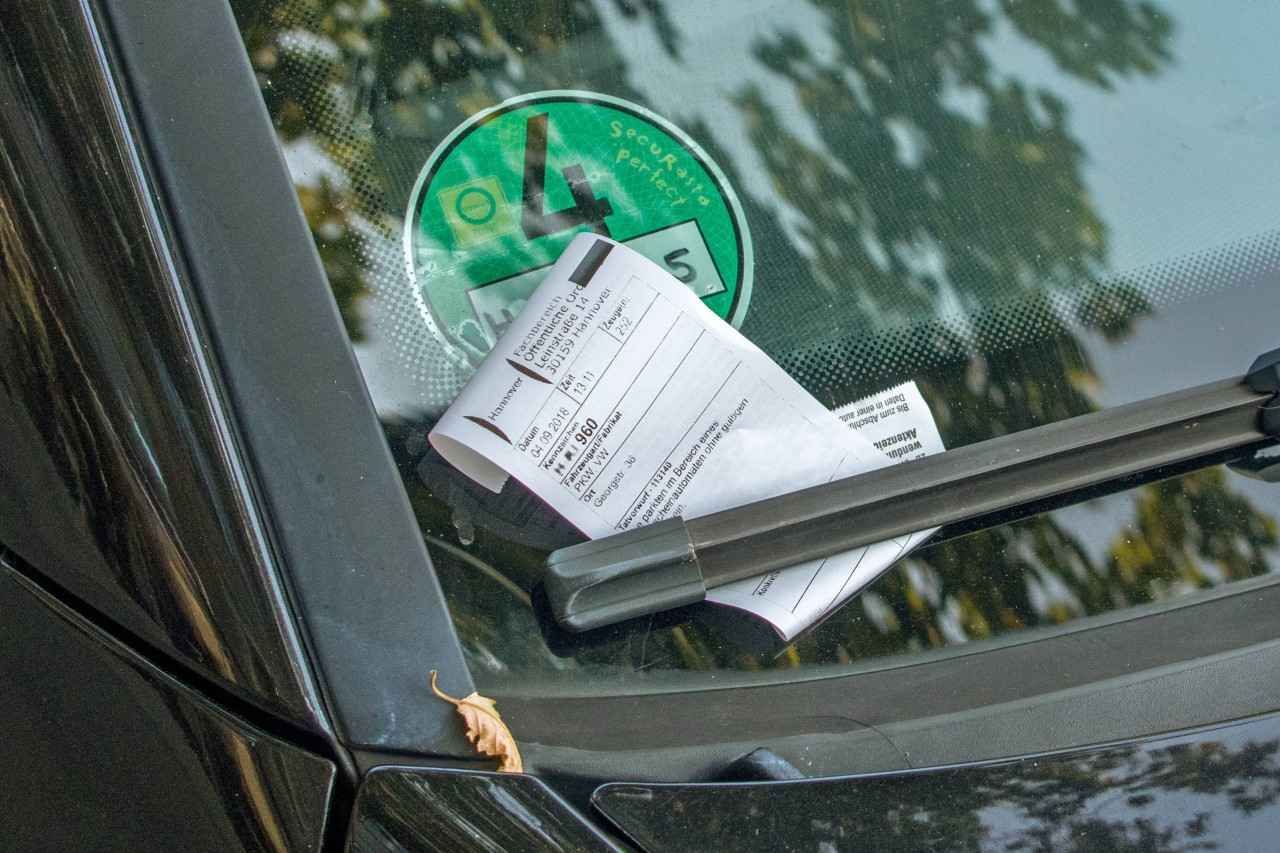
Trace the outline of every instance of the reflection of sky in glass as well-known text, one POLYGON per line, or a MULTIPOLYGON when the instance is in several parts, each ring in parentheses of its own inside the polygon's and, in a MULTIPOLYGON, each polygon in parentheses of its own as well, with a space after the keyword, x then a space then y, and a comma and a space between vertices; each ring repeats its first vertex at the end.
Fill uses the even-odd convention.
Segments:
MULTIPOLYGON (((1070 129, 1087 153, 1083 175, 1094 204, 1110 231, 1110 270, 1122 272, 1187 255, 1280 227, 1280 168, 1273 167, 1280 150, 1280 63, 1275 63, 1273 34, 1280 31, 1280 6, 1264 2, 1233 4, 1229 15, 1219 3, 1179 4, 1169 10, 1175 18, 1174 64, 1156 76, 1121 79, 1109 92, 1062 73, 1044 51, 1017 35, 1002 18, 984 44, 995 68, 1030 85, 1054 92, 1067 103, 1070 129)), ((743 118, 729 100, 748 86, 758 86, 795 133, 816 146, 817 139, 792 87, 748 57, 754 44, 778 31, 806 32, 806 40, 821 60, 825 22, 812 6, 757 0, 733 3, 732 13, 700 3, 692 18, 686 10, 675 20, 682 33, 680 58, 667 57, 648 23, 605 18, 618 49, 629 61, 631 84, 677 122, 702 119, 743 176, 763 174, 758 154, 747 138, 743 118)), ((1220 340, 1181 351, 1197 382, 1241 372, 1267 335, 1256 314, 1229 312, 1235 347, 1220 340)), ((1187 384, 1188 377, 1166 373, 1151 385, 1150 365, 1185 336, 1165 342, 1149 341, 1132 348, 1127 370, 1099 353, 1108 402, 1117 403, 1187 384), (1128 376, 1138 366, 1145 379, 1128 376)), ((775 211, 793 236, 800 218, 764 181, 745 180, 739 190, 775 211)), ((980 107, 959 90, 946 98, 955 110, 972 114, 980 107)), ((1161 312, 1175 327, 1202 326, 1203 318, 1182 317, 1189 311, 1161 312)))
MULTIPOLYGON (((1280 63, 1275 62, 1273 34, 1280 31, 1280 4, 1253 0, 1234 4, 1182 3, 1165 7, 1174 20, 1173 63, 1155 76, 1117 79, 1111 92, 1081 81, 1058 69, 1044 50, 1018 35, 1001 16, 982 44, 996 72, 1053 93, 1066 103, 1069 129, 1086 153, 1081 176, 1109 235, 1109 273, 1125 273, 1280 229, 1280 167, 1280 63)), ((629 21, 605 14, 606 28, 630 70, 629 83, 675 122, 701 122, 742 178, 738 191, 775 213, 790 238, 804 252, 803 215, 787 204, 766 180, 751 179, 766 172, 733 97, 756 86, 794 134, 818 149, 822 145, 792 86, 751 58, 753 46, 779 32, 801 32, 819 62, 835 55, 822 14, 809 4, 735 0, 731 5, 698 4, 671 15, 681 35, 679 58, 668 57, 648 21, 629 21)), ((1198 294, 1174 299, 1151 293, 1156 315, 1138 320, 1135 334, 1116 347, 1082 331, 1079 336, 1096 368, 1102 403, 1116 405, 1242 373, 1255 356, 1274 346, 1274 290, 1266 287, 1226 288, 1219 282, 1198 294)), ((1095 559, 1102 558, 1118 517, 1128 517, 1128 498, 1116 497, 1106 510, 1096 505, 1064 510, 1058 519, 1090 545, 1095 559)), ((1273 488, 1233 474, 1231 484, 1264 507, 1274 502, 1273 488)), ((944 99, 953 110, 972 116, 981 115, 982 99, 956 89, 944 99)), ((903 160, 912 158, 910 133, 895 133, 903 160)), ((939 314, 949 308, 944 289, 939 314)))
MULTIPOLYGON (((1175 18, 1174 64, 1154 77, 1120 79, 1109 92, 1062 73, 1043 50, 1018 36, 1002 17, 983 44, 995 69, 1027 84, 1054 92, 1067 103, 1070 128, 1088 155, 1084 174, 1095 205, 1110 228, 1112 267, 1124 270, 1201 250, 1280 226, 1280 168, 1266 168, 1280 153, 1280 63, 1275 62, 1273 33, 1280 32, 1280 6, 1257 1, 1224 7, 1210 3, 1179 4, 1166 10, 1175 18)), ((599 3, 609 34, 630 68, 629 82, 661 113, 678 122, 702 122, 731 155, 744 184, 738 191, 751 195, 793 224, 796 216, 765 182, 749 179, 765 172, 732 97, 757 85, 797 136, 818 147, 818 138, 791 85, 763 67, 752 56, 753 46, 779 32, 801 32, 819 62, 834 55, 823 16, 810 5, 761 0, 735 0, 727 4, 699 3, 671 15, 681 34, 679 58, 668 57, 648 20, 629 21, 607 14, 609 3, 599 3)), ((961 91, 947 98, 955 110, 971 113, 975 106, 961 91)), ((909 133, 904 136, 903 158, 910 160, 909 133)))
POLYGON ((1276 163, 1280 150, 1280 125, 1266 128, 1257 109, 1280 99, 1280 63, 1276 63, 1274 34, 1280 31, 1280 5, 1254 1, 1246 4, 1182 3, 1171 7, 1177 26, 1172 48, 1175 63, 1158 77, 1136 79, 1119 85, 1115 96, 1089 89, 1054 72, 1047 59, 1001 50, 991 52, 996 64, 1014 63, 1024 79, 1035 80, 1042 76, 1071 103, 1073 127, 1089 155, 1084 174, 1095 203, 1112 229, 1112 266, 1121 270, 1205 249, 1280 226, 1280 170, 1276 163))
MULTIPOLYGON (((996 71, 1055 94, 1067 103, 1069 130, 1086 152, 1082 178, 1109 233, 1110 271, 1125 272, 1280 228, 1280 169, 1266 167, 1280 152, 1280 64, 1274 63, 1271 33, 1280 32, 1280 6, 1256 0, 1232 5, 1230 15, 1213 3, 1179 4, 1166 10, 1174 17, 1173 63, 1154 76, 1119 79, 1111 92, 1080 81, 1057 69, 1045 51, 1016 34, 1001 16, 982 44, 996 71)), ((677 33, 678 56, 667 54, 649 16, 621 17, 612 3, 597 0, 607 39, 627 68, 627 81, 652 109, 679 125, 708 135, 738 179, 736 189, 775 215, 791 243, 808 256, 804 216, 777 193, 734 98, 757 88, 794 135, 820 151, 823 145, 792 84, 765 68, 752 51, 782 33, 799 33, 819 64, 836 57, 825 15, 812 4, 757 0, 674 5, 668 12, 677 33)), ((1187 303, 1161 302, 1159 328, 1178 332, 1151 334, 1152 321, 1139 321, 1139 334, 1121 347, 1091 346, 1107 404, 1115 404, 1241 372, 1270 333, 1261 310, 1228 311, 1200 298, 1187 303), (1186 328, 1205 328, 1205 313, 1223 315, 1219 330, 1232 333, 1187 341, 1186 328), (1190 374, 1150 376, 1150 365, 1175 356, 1190 363, 1190 374)), ((420 396, 415 379, 405 375, 400 357, 380 336, 380 305, 367 300, 369 342, 360 348, 361 363, 382 411, 411 410, 420 396)), ((956 89, 944 99, 953 110, 975 116, 981 109, 980 98, 956 89)), ((915 144, 910 127, 894 131, 901 159, 910 162, 915 144)), ((941 271, 938 314, 959 313, 941 271)), ((921 251, 919 264, 937 267, 937 252, 921 251)), ((866 246, 871 257, 884 247, 866 246)))
MULTIPOLYGON (((1250 814, 1231 807, 1229 794, 1222 791, 1196 792, 1198 781, 1192 764, 1186 774, 1174 777, 1168 788, 1120 787, 1103 788, 1097 795, 1085 799, 1070 818, 1078 823, 1088 819, 1126 828, 1131 837, 1137 834, 1140 822, 1173 833, 1175 841, 1194 841, 1207 845, 1200 849, 1274 850, 1275 815, 1272 806, 1250 814), (1187 838, 1186 826, 1199 815, 1211 815, 1204 823, 1205 835, 1199 838, 1187 838)), ((1109 774, 1092 767, 1089 754, 1078 760, 1081 772, 1088 768, 1100 777, 1142 776, 1164 757, 1165 750, 1220 744, 1225 754, 1242 754, 1259 746, 1274 746, 1274 741, 1256 739, 1259 730, 1265 730, 1271 717, 1240 725, 1222 727, 1201 739, 1194 736, 1173 737, 1135 750, 1130 758, 1109 774)), ((1070 845, 1068 826, 1050 827, 1030 819, 1025 810, 1005 800, 977 811, 986 844, 997 850, 1026 837, 1032 827, 1050 830, 1046 841, 1055 848, 1070 845)), ((1243 773, 1228 780, 1256 797, 1268 788, 1267 779, 1255 779, 1243 773)), ((1027 762, 1034 777, 1037 764, 1070 763, 1071 755, 1027 762)), ((1275 761, 1267 761, 1258 769, 1275 774, 1275 761)), ((1152 849, 1176 849, 1172 845, 1152 849)), ((1105 750, 1093 754, 1106 757, 1105 750)))
POLYGON ((605 28, 630 70, 629 83, 646 98, 653 109, 678 124, 696 123, 709 130, 722 150, 731 152, 732 165, 744 184, 735 188, 741 194, 749 194, 776 214, 797 247, 806 245, 796 226, 802 216, 770 189, 768 180, 752 179, 769 173, 748 134, 743 115, 732 99, 750 86, 758 87, 789 123, 792 132, 812 146, 821 146, 815 127, 796 98, 793 86, 762 66, 753 55, 755 44, 779 31, 801 32, 817 60, 833 60, 837 51, 827 35, 825 17, 809 4, 781 3, 776 0, 732 0, 728 4, 706 3, 683 5, 671 15, 680 34, 678 58, 668 56, 649 21, 624 19, 608 13, 608 2, 598 2, 605 28))

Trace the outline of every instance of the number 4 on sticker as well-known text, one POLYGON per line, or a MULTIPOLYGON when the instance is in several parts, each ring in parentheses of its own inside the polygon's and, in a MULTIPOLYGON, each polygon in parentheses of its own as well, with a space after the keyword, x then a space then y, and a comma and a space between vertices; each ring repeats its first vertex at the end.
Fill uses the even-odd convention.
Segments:
POLYGON ((586 177, 581 164, 574 164, 560 170, 574 202, 574 206, 557 211, 547 212, 545 187, 548 114, 540 113, 526 119, 526 135, 524 161, 521 226, 526 238, 530 240, 559 233, 584 224, 603 236, 612 236, 603 218, 614 212, 606 196, 597 197, 586 177))

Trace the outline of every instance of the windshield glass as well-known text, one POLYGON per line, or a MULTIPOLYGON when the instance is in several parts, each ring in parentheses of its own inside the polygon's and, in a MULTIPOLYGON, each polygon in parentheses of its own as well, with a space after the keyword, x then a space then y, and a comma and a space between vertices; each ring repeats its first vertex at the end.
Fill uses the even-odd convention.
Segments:
POLYGON ((1274 570, 1279 491, 1215 467, 918 550, 792 646, 762 642, 758 628, 711 604, 572 644, 539 628, 536 590, 546 552, 581 537, 514 482, 496 496, 464 478, 428 449, 427 434, 546 269, 577 232, 603 229, 666 266, 831 409, 914 380, 951 448, 1242 373, 1255 356, 1272 347, 1280 252, 1280 67, 1273 59, 1280 7, 1262 2, 1156 4, 1131 0, 918 3, 748 0, 690 3, 637 0, 427 2, 423 0, 234 0, 233 6, 300 199, 478 681, 517 684, 669 672, 825 667, 982 639, 1180 595, 1274 570), (549 104, 543 124, 523 118, 519 145, 504 144, 497 120, 533 103, 549 104), (543 185, 530 197, 530 161, 543 185))

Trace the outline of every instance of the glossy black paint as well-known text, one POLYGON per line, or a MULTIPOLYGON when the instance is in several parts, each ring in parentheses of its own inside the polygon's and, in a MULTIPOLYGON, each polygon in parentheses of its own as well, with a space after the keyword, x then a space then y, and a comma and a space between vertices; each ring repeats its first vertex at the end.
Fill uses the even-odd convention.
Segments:
POLYGON ((1274 850, 1280 821, 1280 714, 1269 714, 1240 722, 1186 733, 1002 763, 839 779, 758 784, 655 785, 615 784, 604 786, 593 795, 593 805, 646 851, 735 850, 1143 850, 1274 850))
POLYGON ((270 713, 319 733, 326 728, 265 544, 249 507, 248 487, 234 457, 234 441, 220 410, 185 292, 166 249, 103 47, 87 6, 74 0, 14 0, 0 16, 0 448, 0 541, 33 568, 149 646, 270 713))
POLYGON ((461 696, 474 689, 439 586, 368 395, 226 0, 195 3, 99 0, 137 116, 137 136, 145 146, 176 249, 185 263, 217 362, 266 523, 338 738, 351 749, 415 752, 466 760, 476 757, 449 705, 433 698, 426 681, 431 668, 461 696))
POLYGON ((589 853, 622 849, 592 826, 539 779, 526 775, 384 766, 367 774, 359 792, 347 849, 353 853, 382 853, 386 851, 473 850, 488 853, 517 853, 543 851, 562 853, 589 853))
POLYGON ((304 851, 320 849, 326 808, 335 773, 334 764, 272 737, 226 713, 95 628, 0 561, 0 719, 5 723, 0 735, 0 847, 6 850, 251 851, 304 851))
MULTIPOLYGON (((128 126, 86 6, 69 0, 11 5, 0 19, 0 484, 0 543, 148 652, 187 665, 221 690, 318 732, 323 724, 253 505, 201 340, 215 341, 261 491, 290 569, 347 743, 469 757, 453 708, 430 699, 422 673, 434 664, 469 682, 434 582, 398 493, 386 504, 385 451, 330 303, 285 178, 256 99, 225 7, 108 0, 138 112, 146 112, 159 181, 146 187, 128 126), (184 296, 187 273, 213 327, 206 338, 184 296), (168 255, 159 234, 172 222, 186 253, 181 265, 168 255), (272 335, 287 319, 314 347, 290 354, 295 337, 272 335), (164 197, 169 220, 150 207, 151 190, 164 197)), ((29 581, 5 571, 0 579, 0 847, 23 849, 158 849, 313 849, 321 843, 333 764, 256 730, 146 662, 29 581)), ((777 786, 605 786, 595 802, 628 832, 659 849, 782 849, 815 846, 930 849, 1021 843, 1048 848, 1120 842, 1155 850, 1210 841, 1241 850, 1275 830, 1277 726, 1271 716, 1246 725, 1011 764, 777 786)), ((617 849, 536 777, 383 767, 366 776, 350 838, 351 849, 617 849)), ((565 696, 523 713, 593 767, 561 786, 637 771, 601 763, 621 732, 641 739, 637 752, 694 755, 706 741, 722 747, 728 718, 706 713, 705 696, 687 695, 664 722, 631 695, 611 700, 632 710, 606 725, 608 706, 565 696)), ((848 729, 845 717, 804 718, 787 705, 795 684, 755 694, 807 736, 848 729)), ((733 727, 733 735, 761 742, 773 732, 756 716, 754 732, 733 727)), ((1083 655, 1062 656, 1081 663, 1080 683, 1099 677, 1083 655)), ((972 667, 954 676, 979 698, 972 667)), ((900 679, 897 695, 878 695, 884 709, 910 692, 900 679)), ((1224 630, 1211 635, 1226 646, 1249 639, 1224 630)), ((746 691, 723 691, 751 717, 746 691)), ((849 698, 818 685, 845 715, 849 698)), ((1159 656, 1149 625, 1132 630, 1159 656)))

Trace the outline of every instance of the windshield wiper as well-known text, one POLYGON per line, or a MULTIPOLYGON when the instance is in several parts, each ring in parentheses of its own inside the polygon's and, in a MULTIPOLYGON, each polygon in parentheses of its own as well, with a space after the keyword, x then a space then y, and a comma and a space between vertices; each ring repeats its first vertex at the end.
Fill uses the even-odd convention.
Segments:
POLYGON ((1275 479, 1280 467, 1254 455, 1280 438, 1280 405, 1272 406, 1280 389, 1280 348, 1258 358, 1244 377, 1218 382, 1054 423, 693 519, 675 518, 559 550, 547 558, 546 590, 555 619, 570 630, 583 630, 703 600, 708 589, 917 531, 946 525, 939 536, 959 535, 1048 509, 1065 496, 1094 495, 1126 488, 1212 464, 1236 460, 1242 470, 1275 479))

